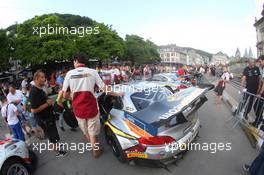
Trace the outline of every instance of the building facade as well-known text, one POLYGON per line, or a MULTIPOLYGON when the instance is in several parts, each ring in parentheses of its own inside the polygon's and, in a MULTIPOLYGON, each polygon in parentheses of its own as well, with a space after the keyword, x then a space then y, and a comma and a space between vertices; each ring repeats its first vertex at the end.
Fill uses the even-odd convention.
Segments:
POLYGON ((169 44, 171 45, 159 46, 158 51, 159 55, 160 53, 161 62, 164 63, 171 63, 189 65, 199 65, 209 63, 209 58, 205 56, 203 56, 199 54, 193 49, 189 49, 177 46, 174 44, 169 44))
POLYGON ((228 64, 230 60, 228 56, 225 54, 221 52, 217 52, 219 53, 213 55, 211 63, 217 65, 224 65, 228 64))
POLYGON ((187 54, 185 53, 179 48, 175 45, 167 45, 165 46, 160 46, 158 50, 159 54, 160 54, 161 62, 164 63, 174 63, 187 64, 187 54))
POLYGON ((262 16, 258 21, 256 18, 255 23, 254 25, 256 29, 257 41, 256 45, 257 49, 257 57, 259 57, 259 56, 264 54, 264 8, 261 14, 262 14, 262 16))

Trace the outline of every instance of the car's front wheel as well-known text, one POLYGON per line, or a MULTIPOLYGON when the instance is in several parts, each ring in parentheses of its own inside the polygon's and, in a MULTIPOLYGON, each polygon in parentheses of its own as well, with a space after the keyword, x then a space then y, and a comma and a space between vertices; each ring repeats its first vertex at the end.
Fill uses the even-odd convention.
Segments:
POLYGON ((5 175, 30 175, 30 174, 28 170, 23 162, 17 158, 15 158, 7 160, 7 162, 5 162, 2 168, 2 174, 5 175))
POLYGON ((114 155, 120 162, 125 163, 128 161, 126 159, 123 151, 120 144, 119 143, 115 135, 111 130, 112 129, 107 128, 106 132, 106 136, 107 142, 110 146, 114 155))

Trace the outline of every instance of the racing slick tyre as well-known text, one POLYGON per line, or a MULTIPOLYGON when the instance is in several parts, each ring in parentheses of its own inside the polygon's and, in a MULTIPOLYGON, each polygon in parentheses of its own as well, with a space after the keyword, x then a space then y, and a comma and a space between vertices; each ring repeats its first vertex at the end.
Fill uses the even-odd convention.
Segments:
POLYGON ((27 169, 25 164, 18 158, 12 158, 8 160, 7 160, 4 164, 2 168, 2 175, 30 175, 30 171, 27 169))
POLYGON ((78 127, 78 123, 76 118, 75 117, 75 116, 72 110, 65 110, 63 114, 63 117, 65 122, 68 126, 72 128, 76 128, 78 127))
POLYGON ((115 135, 110 128, 106 128, 106 138, 107 142, 110 146, 115 157, 122 163, 126 163, 127 161, 123 151, 120 144, 119 143, 115 135))

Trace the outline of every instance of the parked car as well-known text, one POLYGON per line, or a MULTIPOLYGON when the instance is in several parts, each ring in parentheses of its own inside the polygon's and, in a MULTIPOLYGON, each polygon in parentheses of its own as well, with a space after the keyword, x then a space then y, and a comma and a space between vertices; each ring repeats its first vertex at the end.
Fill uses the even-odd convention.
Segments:
POLYGON ((178 90, 187 88, 192 86, 196 84, 195 81, 195 79, 189 75, 183 76, 185 77, 180 77, 175 73, 159 73, 161 74, 156 74, 151 78, 146 81, 150 81, 155 82, 162 86, 167 86, 165 87, 170 88, 174 91, 178 91, 178 90))
POLYGON ((30 151, 25 143, 25 142, 19 140, 13 139, 0 139, 0 175, 30 175, 33 171, 36 166, 37 160, 35 155, 34 152, 30 151))

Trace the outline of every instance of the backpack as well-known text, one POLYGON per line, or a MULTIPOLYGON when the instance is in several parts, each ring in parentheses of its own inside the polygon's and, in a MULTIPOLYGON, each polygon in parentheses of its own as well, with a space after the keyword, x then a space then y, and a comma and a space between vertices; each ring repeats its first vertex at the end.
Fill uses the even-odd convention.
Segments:
POLYGON ((73 128, 77 128, 78 126, 78 122, 75 116, 71 106, 72 106, 70 101, 68 100, 64 102, 63 103, 64 109, 63 116, 65 123, 69 126, 73 128))

